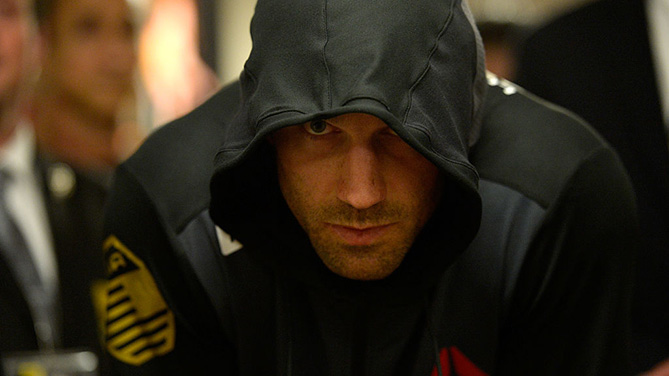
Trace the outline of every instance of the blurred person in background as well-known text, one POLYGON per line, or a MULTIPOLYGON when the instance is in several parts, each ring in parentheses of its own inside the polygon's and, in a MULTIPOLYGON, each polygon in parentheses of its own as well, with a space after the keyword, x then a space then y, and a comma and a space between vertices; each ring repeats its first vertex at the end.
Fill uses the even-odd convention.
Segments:
POLYGON ((184 115, 203 102, 214 93, 219 86, 218 79, 213 70, 202 60, 200 48, 200 21, 196 0, 152 0, 148 9, 148 13, 139 38, 139 68, 144 86, 150 99, 152 107, 153 126, 158 126, 184 115))
MULTIPOLYGON (((669 355, 669 150, 667 140, 667 128, 669 124, 669 0, 600 0, 558 18, 544 26, 528 39, 520 53, 517 83, 540 96, 576 112, 593 125, 614 147, 620 155, 633 180, 639 205, 643 244, 637 260, 637 278, 633 311, 634 356, 637 371, 645 371, 669 355)), ((664 369, 665 374, 669 374, 669 363, 664 369)))
POLYGON ((23 115, 29 77, 34 74, 37 58, 37 39, 32 10, 32 0, 0 0, 0 92, 0 291, 0 355, 4 356, 8 351, 35 350, 39 347, 53 347, 56 317, 46 317, 47 321, 52 318, 53 322, 44 322, 39 331, 36 301, 26 295, 34 280, 52 301, 43 308, 50 311, 57 305, 54 298, 58 278, 55 268, 55 263, 47 217, 47 200, 41 185, 41 172, 35 164, 33 134, 23 115), (20 235, 13 236, 18 231, 20 235))
POLYGON ((102 233, 100 214, 105 203, 109 178, 113 169, 141 140, 141 135, 132 121, 127 132, 122 124, 128 116, 122 105, 131 98, 135 65, 134 28, 130 10, 124 0, 38 0, 34 5, 38 23, 35 28, 31 0, 0 0, 2 23, 0 62, 0 88, 2 123, 0 160, 2 164, 2 207, 8 214, 0 218, 0 315, 0 350, 1 354, 72 348, 96 350, 100 348, 100 332, 94 309, 95 291, 100 292, 104 275, 102 255, 99 249, 102 233), (29 98, 24 95, 28 77, 35 76, 38 55, 41 59, 41 73, 29 98), (12 221, 11 227, 3 224, 12 221))
POLYGON ((66 163, 76 170, 107 184, 107 179, 115 166, 135 149, 143 137, 134 120, 134 96, 133 87, 137 61, 134 17, 128 3, 124 0, 37 0, 36 8, 43 49, 42 71, 36 87, 33 105, 33 119, 39 146, 44 153, 54 159, 66 163))

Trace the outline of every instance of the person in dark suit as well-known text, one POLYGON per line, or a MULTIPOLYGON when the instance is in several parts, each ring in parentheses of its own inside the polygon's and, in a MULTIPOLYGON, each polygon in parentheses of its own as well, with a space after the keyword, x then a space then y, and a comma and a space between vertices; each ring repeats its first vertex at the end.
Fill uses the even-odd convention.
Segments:
MULTIPOLYGON (((33 261, 38 263, 47 256, 51 261, 47 266, 56 278, 46 279, 56 296, 53 338, 43 338, 28 298, 12 264, 8 259, 0 257, 0 354, 60 349, 87 349, 101 354, 98 321, 94 305, 96 296, 100 297, 104 275, 102 254, 98 251, 101 238, 101 214, 107 195, 107 188, 99 183, 61 163, 47 159, 36 151, 32 132, 27 125, 17 124, 14 137, 0 148, 14 148, 19 145, 35 153, 21 153, 23 165, 32 167, 23 171, 25 177, 31 176, 35 185, 29 186, 32 202, 22 201, 14 205, 19 217, 37 213, 41 227, 19 228, 24 239, 32 239, 38 234, 43 234, 46 242, 37 244, 44 247, 32 251, 33 261)), ((16 153, 11 158, 16 161, 16 153)))
MULTIPOLYGON (((2 0, 2 11, 0 15, 0 23, 3 31, 0 35, 0 59, 2 63, 0 72, 0 164, 2 171, 2 210, 10 212, 7 201, 18 202, 17 196, 9 198, 7 192, 13 189, 11 185, 16 185, 14 192, 30 192, 22 198, 23 202, 36 198, 34 206, 30 207, 35 215, 27 215, 42 224, 46 216, 43 200, 37 181, 37 175, 33 168, 31 153, 20 150, 31 150, 30 136, 26 127, 22 126, 21 113, 27 79, 35 67, 36 43, 35 29, 31 27, 31 3, 27 0, 2 0), (26 179, 21 179, 19 168, 10 171, 10 163, 19 166, 26 166, 26 179), (10 185, 3 176, 14 174, 10 185)), ((8 245, 3 244, 6 236, 3 236, 2 252, 0 252, 0 354, 16 350, 25 350, 37 348, 37 340, 28 304, 24 298, 16 277, 18 273, 8 259, 8 245)), ((49 232, 47 226, 37 226, 32 228, 29 238, 48 246, 49 232)), ((53 268, 52 264, 37 269, 41 270, 40 277, 46 281, 54 281, 48 270, 53 268)), ((15 211, 7 214, 20 224, 17 214, 25 214, 27 210, 15 211)), ((29 256, 36 259, 36 253, 29 256)))
MULTIPOLYGON (((133 30, 130 11, 124 0, 57 1, 0 0, 2 30, 0 44, 0 161, 1 210, 5 205, 19 242, 9 243, 0 238, 0 356, 14 356, 40 350, 89 349, 101 355, 99 322, 95 311, 97 299, 104 299, 104 283, 105 275, 102 251, 102 215, 112 170, 128 151, 120 151, 116 123, 110 124, 105 120, 114 119, 132 82, 134 69, 133 30), (47 297, 49 314, 40 315, 40 305, 27 292, 33 287, 30 280, 37 281, 47 297), (36 73, 40 51, 42 59, 40 80, 34 93, 28 81, 36 73), (17 249, 28 255, 27 265, 16 257, 17 249), (35 25, 34 4, 40 11, 39 30, 35 25), (23 245, 6 251, 16 244, 23 245), (36 278, 26 278, 33 273, 36 278)), ((106 374, 106 367, 101 365, 101 374, 106 374)), ((121 149, 129 144, 123 141, 121 149)))
POLYGON ((634 355, 637 371, 646 370, 669 356, 669 150, 667 143, 668 108, 662 108, 661 100, 669 95, 658 80, 669 68, 669 62, 658 59, 657 43, 668 43, 669 34, 665 33, 663 41, 653 40, 654 30, 662 22, 669 23, 669 3, 664 1, 665 19, 649 23, 650 0, 602 0, 587 5, 560 17, 545 25, 528 38, 521 49, 516 82, 535 94, 574 111, 593 125, 619 153, 632 178, 637 196, 642 232, 642 245, 637 262, 637 276, 633 314, 634 355))

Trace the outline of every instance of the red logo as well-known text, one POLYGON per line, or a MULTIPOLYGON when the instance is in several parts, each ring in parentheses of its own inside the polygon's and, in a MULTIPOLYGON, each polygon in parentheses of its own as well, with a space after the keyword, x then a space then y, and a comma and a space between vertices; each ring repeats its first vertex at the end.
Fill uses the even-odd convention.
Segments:
POLYGON ((431 376, 489 376, 481 370, 456 347, 452 346, 453 347, 441 349, 439 358, 441 365, 443 375, 439 375, 436 365, 433 370, 431 376))

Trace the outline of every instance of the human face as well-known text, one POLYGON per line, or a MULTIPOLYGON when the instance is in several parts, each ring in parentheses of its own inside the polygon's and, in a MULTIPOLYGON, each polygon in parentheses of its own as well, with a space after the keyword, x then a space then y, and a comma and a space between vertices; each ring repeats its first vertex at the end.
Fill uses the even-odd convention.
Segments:
POLYGON ((33 35, 31 14, 30 9, 31 4, 29 0, 0 0, 0 110, 4 111, 8 106, 13 106, 18 94, 19 90, 31 67, 32 50, 35 46, 33 35))
POLYGON ((317 254, 331 271, 346 278, 358 280, 377 280, 385 278, 398 268, 418 234, 432 214, 440 198, 442 185, 439 169, 402 140, 380 119, 367 114, 353 113, 282 129, 274 133, 270 140, 275 147, 280 188, 289 207, 307 234, 317 254))
POLYGON ((131 12, 125 0, 58 0, 53 14, 47 22, 43 31, 45 49, 43 74, 48 82, 53 85, 62 97, 83 108, 105 116, 115 116, 120 102, 131 91, 136 60, 134 40, 134 29, 131 12))

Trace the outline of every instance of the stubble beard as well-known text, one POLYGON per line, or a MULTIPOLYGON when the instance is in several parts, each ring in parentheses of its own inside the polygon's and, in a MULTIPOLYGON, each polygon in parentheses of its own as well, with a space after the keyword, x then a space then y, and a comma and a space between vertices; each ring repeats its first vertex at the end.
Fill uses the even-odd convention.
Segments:
POLYGON ((320 207, 316 209, 291 207, 301 225, 308 235, 314 249, 327 268, 334 273, 343 277, 356 280, 377 280, 385 278, 398 268, 411 246, 419 229, 407 230, 400 226, 410 217, 408 209, 399 204, 381 203, 367 209, 361 210, 353 208, 342 202, 320 207), (325 223, 360 228, 378 226, 394 223, 399 227, 395 231, 407 231, 374 244, 366 245, 353 245, 347 244, 337 237, 325 223))

